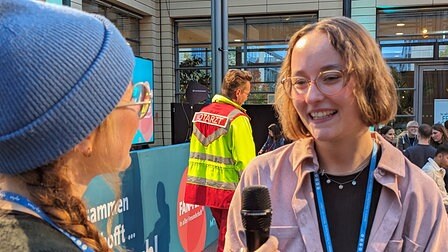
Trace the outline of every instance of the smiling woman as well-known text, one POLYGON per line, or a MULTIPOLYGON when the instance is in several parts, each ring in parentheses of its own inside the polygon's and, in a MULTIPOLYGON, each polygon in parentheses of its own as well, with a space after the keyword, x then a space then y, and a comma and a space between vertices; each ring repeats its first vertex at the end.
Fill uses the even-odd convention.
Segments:
POLYGON ((272 202, 272 223, 270 231, 271 237, 258 251, 394 251, 412 250, 448 251, 448 242, 439 238, 448 232, 448 218, 435 184, 380 135, 369 131, 371 125, 385 124, 395 116, 397 99, 394 81, 376 43, 362 26, 348 18, 336 17, 305 26, 291 37, 286 57, 283 63, 276 91, 275 105, 285 136, 294 142, 256 158, 247 166, 230 205, 226 238, 226 251, 237 251, 246 246, 241 214, 241 193, 247 186, 264 185, 268 187, 272 202), (424 208, 429 208, 429 214, 421 214, 424 208))
MULTIPOLYGON (((103 17, 89 14, 66 7, 25 0, 1 0, 0 5, 0 95, 0 154, 0 246, 2 251, 111 251, 106 241, 93 223, 82 197, 89 183, 95 176, 107 173, 116 177, 109 182, 118 189, 118 173, 126 169, 131 161, 129 150, 140 119, 146 114, 149 103, 148 92, 144 86, 130 84, 134 62, 133 52, 115 26, 103 17)), ((117 202, 114 210, 110 204, 107 210, 111 213, 127 210, 124 199, 117 202)))

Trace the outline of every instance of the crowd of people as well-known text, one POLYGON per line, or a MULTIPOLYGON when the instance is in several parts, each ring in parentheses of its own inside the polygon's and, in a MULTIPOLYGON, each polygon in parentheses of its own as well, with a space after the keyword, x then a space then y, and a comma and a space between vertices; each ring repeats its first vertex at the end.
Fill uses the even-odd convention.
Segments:
MULTIPOLYGON (((447 123, 430 125, 411 121, 406 125, 406 131, 395 138, 395 128, 386 125, 374 133, 369 130, 370 126, 390 123, 397 113, 397 96, 394 80, 376 42, 363 26, 348 18, 335 16, 303 27, 290 38, 286 56, 279 75, 274 106, 279 116, 279 124, 270 124, 266 142, 256 156, 249 116, 242 106, 250 94, 252 77, 249 71, 229 70, 223 80, 221 93, 214 96, 212 102, 194 115, 185 198, 186 203, 209 206, 219 228, 218 251, 242 251, 247 247, 241 209, 242 190, 253 185, 262 185, 268 189, 272 200, 272 219, 269 239, 256 252, 283 251, 448 251, 447 183, 448 155, 447 123), (293 142, 285 145, 285 138, 293 142)), ((18 0, 1 0, 0 5, 0 22, 0 106, 0 248, 5 251, 112 251, 94 224, 89 221, 82 196, 91 180, 101 174, 116 175, 109 183, 119 192, 118 174, 130 166, 129 150, 140 119, 148 112, 150 93, 146 86, 132 83, 134 57, 130 48, 116 27, 104 17, 30 1, 18 0), (47 32, 53 28, 59 33, 47 32)))
POLYGON ((448 124, 448 120, 443 123, 436 123, 432 125, 426 124, 420 124, 416 121, 409 121, 406 126, 406 129, 399 135, 395 137, 395 131, 392 126, 386 125, 378 129, 378 132, 390 143, 400 149, 409 160, 428 174, 436 183, 443 198, 443 201, 448 212, 448 175, 445 175, 448 168, 448 155, 447 151, 448 147, 448 131, 446 127, 448 124))

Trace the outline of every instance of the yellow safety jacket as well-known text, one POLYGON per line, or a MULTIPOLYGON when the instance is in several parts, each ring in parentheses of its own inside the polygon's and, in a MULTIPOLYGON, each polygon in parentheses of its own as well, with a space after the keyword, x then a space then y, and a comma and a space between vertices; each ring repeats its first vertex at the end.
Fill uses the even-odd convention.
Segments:
POLYGON ((189 163, 187 178, 187 183, 185 193, 185 202, 193 204, 210 206, 216 208, 228 209, 235 190, 240 178, 241 173, 246 166, 256 156, 255 145, 253 139, 250 119, 243 108, 229 99, 221 95, 215 95, 212 100, 212 104, 205 107, 199 112, 195 113, 193 119, 193 132, 191 137, 189 163))

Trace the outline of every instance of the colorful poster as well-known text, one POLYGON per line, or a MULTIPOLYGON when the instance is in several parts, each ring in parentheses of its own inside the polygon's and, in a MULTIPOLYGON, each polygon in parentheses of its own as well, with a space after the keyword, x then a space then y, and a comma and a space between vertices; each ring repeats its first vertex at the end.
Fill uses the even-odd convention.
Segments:
POLYGON ((442 124, 446 121, 448 121, 448 99, 434 99, 434 124, 437 123, 442 123, 442 124))
POLYGON ((139 128, 133 140, 133 145, 137 144, 152 143, 154 142, 154 115, 153 104, 154 100, 154 96, 153 66, 153 62, 152 60, 139 57, 135 57, 135 66, 133 76, 133 84, 137 83, 142 82, 148 85, 152 97, 151 100, 152 102, 150 106, 147 114, 144 118, 140 120, 139 124, 139 128))
POLYGON ((62 0, 47 0, 44 2, 56 4, 59 5, 63 5, 62 0))
POLYGON ((132 164, 122 175, 121 197, 114 198, 113 188, 109 187, 102 176, 95 178, 90 184, 84 197, 89 207, 87 212, 89 220, 99 227, 101 234, 105 237, 109 247, 117 251, 119 247, 138 252, 157 252, 176 251, 200 252, 217 241, 218 233, 217 225, 208 207, 189 204, 184 202, 184 195, 189 152, 189 143, 153 148, 131 152, 132 164), (107 223, 111 220, 111 225, 107 229, 107 223))

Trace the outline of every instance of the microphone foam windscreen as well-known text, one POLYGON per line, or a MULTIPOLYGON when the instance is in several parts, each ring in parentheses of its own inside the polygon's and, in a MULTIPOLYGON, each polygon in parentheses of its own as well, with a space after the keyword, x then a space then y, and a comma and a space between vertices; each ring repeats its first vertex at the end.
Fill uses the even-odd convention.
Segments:
POLYGON ((245 188, 244 189, 242 193, 242 209, 245 210, 263 210, 270 209, 271 207, 271 202, 268 188, 266 186, 262 186, 256 185, 258 186, 249 186, 245 188))
POLYGON ((242 195, 242 208, 241 212, 242 216, 242 224, 246 230, 268 230, 271 224, 272 214, 270 197, 268 188, 264 186, 249 186, 244 189, 242 195))

